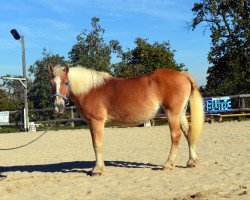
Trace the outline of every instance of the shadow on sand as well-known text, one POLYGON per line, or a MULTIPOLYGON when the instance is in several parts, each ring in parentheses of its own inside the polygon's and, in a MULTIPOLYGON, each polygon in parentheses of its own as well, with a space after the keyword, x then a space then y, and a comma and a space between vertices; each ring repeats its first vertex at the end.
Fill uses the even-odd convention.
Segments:
MULTIPOLYGON (((25 172, 51 172, 49 173, 57 172, 68 173, 72 172, 79 173, 85 173, 89 175, 91 172, 89 168, 93 168, 96 162, 92 161, 74 161, 72 162, 66 162, 51 164, 31 165, 15 166, 11 166, 1 167, 0 165, 0 174, 4 172, 14 172, 18 171, 25 172)), ((148 163, 129 162, 123 161, 105 161, 105 166, 117 167, 126 168, 151 168, 152 170, 156 170, 161 169, 161 166, 148 163)))

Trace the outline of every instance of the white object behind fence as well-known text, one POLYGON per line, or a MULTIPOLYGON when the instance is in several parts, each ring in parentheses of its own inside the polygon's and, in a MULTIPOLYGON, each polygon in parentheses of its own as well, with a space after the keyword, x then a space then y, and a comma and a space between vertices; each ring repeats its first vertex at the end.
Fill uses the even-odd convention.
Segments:
POLYGON ((151 123, 149 119, 148 121, 144 122, 144 127, 152 126, 151 125, 151 123))
POLYGON ((36 127, 34 122, 30 122, 29 125, 29 132, 36 132, 36 127))
POLYGON ((1 111, 0 114, 0 125, 9 125, 9 111, 1 111))

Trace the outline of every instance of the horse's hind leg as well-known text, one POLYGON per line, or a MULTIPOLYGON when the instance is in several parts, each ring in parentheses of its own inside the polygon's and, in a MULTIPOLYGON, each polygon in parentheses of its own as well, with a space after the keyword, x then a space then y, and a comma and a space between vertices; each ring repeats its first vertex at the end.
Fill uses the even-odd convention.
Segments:
POLYGON ((93 146, 95 152, 96 162, 95 166, 92 171, 92 175, 101 175, 103 171, 104 167, 104 163, 102 153, 103 134, 104 127, 104 123, 101 119, 100 121, 98 120, 92 119, 90 125, 90 130, 92 138, 93 146))
POLYGON ((190 142, 189 137, 191 128, 187 119, 185 115, 186 108, 185 110, 184 108, 184 111, 181 116, 181 122, 180 120, 181 128, 181 129, 184 134, 186 138, 188 143, 189 153, 189 160, 187 164, 187 167, 194 167, 196 163, 196 162, 198 159, 199 158, 197 153, 196 150, 196 146, 190 142))
POLYGON ((181 135, 180 130, 180 118, 179 114, 174 113, 169 111, 167 111, 168 120, 169 122, 169 126, 171 134, 171 139, 172 143, 170 153, 166 162, 163 167, 164 170, 168 170, 172 169, 175 165, 176 156, 177 150, 179 143, 181 135))

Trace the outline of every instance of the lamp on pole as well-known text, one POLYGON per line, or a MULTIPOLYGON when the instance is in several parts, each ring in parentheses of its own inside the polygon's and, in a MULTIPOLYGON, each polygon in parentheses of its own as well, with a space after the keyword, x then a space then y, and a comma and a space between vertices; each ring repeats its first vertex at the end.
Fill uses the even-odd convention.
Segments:
POLYGON ((16 29, 13 29, 10 31, 12 35, 15 39, 20 41, 21 42, 22 52, 22 61, 23 77, 24 95, 24 127, 25 131, 28 131, 29 120, 28 109, 27 92, 27 84, 26 67, 25 53, 24 36, 20 36, 16 29))

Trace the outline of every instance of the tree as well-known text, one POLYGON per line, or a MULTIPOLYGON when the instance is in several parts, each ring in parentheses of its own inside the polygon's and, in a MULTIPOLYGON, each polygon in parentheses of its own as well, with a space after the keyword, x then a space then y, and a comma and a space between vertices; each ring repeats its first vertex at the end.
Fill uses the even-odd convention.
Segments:
POLYGON ((157 69, 164 68, 172 69, 180 71, 183 70, 184 64, 177 64, 174 58, 174 52, 176 51, 171 50, 170 43, 168 42, 163 42, 161 43, 155 42, 152 44, 148 43, 147 39, 137 38, 135 40, 136 47, 131 50, 126 51, 128 52, 119 51, 118 55, 122 60, 118 63, 112 65, 113 69, 115 75, 119 77, 129 77, 138 75, 150 72, 157 69))
POLYGON ((104 40, 103 35, 106 31, 101 27, 99 23, 100 19, 96 17, 92 18, 91 21, 92 31, 85 30, 77 36, 77 43, 74 45, 69 53, 69 57, 73 65, 81 65, 88 68, 92 68, 101 71, 105 71, 111 73, 111 53, 116 51, 117 48, 119 48, 119 42, 115 40, 111 40, 107 45, 104 40))
POLYGON ((50 107, 51 105, 51 98, 50 100, 51 95, 50 76, 47 68, 48 64, 50 64, 54 66, 60 64, 60 65, 64 65, 67 63, 66 62, 63 57, 62 57, 57 54, 47 53, 45 49, 44 49, 42 53, 43 57, 39 60, 36 61, 35 64, 31 65, 29 68, 30 75, 34 76, 34 79, 29 90, 28 98, 30 102, 30 107, 38 109, 50 107))
MULTIPOLYGON (((3 85, 9 96, 11 101, 15 102, 16 105, 22 105, 24 97, 24 88, 22 84, 17 80, 10 80, 5 79, 4 78, 3 85)), ((7 74, 6 77, 9 77, 20 78, 20 76, 12 75, 7 74)))
POLYGON ((99 23, 100 19, 94 16, 91 20, 92 31, 85 30, 77 36, 77 43, 74 45, 69 53, 69 57, 73 65, 81 65, 88 68, 93 68, 100 71, 105 71, 113 75, 120 77, 129 77, 150 72, 156 69, 163 68, 167 68, 179 70, 182 70, 184 65, 182 64, 177 64, 174 59, 174 51, 171 50, 169 42, 165 42, 161 43, 155 42, 153 44, 149 44, 146 39, 137 38, 135 41, 137 48, 124 52, 120 44, 117 40, 110 40, 108 45, 106 44, 103 37, 105 30, 101 27, 99 23), (120 62, 115 64, 111 64, 111 56, 116 55, 120 58, 120 62))
POLYGON ((4 90, 0 88, 0 111, 5 111, 14 110, 18 109, 19 103, 19 102, 12 100, 11 101, 11 96, 4 90))
POLYGON ((249 16, 250 12, 250 6, 249 1, 245 0, 202 0, 198 3, 195 3, 192 11, 196 15, 189 26, 194 30, 200 23, 205 23, 211 32, 211 39, 212 45, 208 56, 208 60, 211 65, 208 70, 207 84, 205 90, 207 96, 218 95, 225 95, 246 93, 250 93, 250 80, 249 51, 250 47, 249 43, 250 35, 250 20, 249 16))

